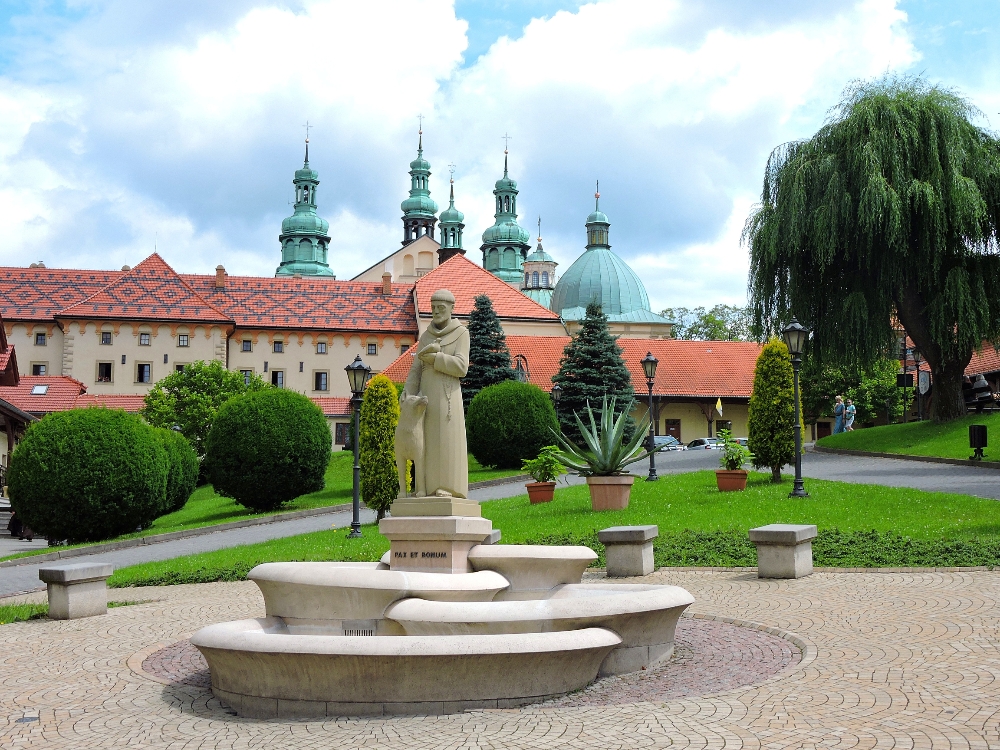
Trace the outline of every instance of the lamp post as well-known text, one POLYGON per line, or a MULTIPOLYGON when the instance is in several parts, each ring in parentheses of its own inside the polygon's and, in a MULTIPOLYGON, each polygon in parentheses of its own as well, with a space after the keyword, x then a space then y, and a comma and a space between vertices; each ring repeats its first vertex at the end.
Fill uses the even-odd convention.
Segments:
POLYGON ((804 489, 801 468, 801 424, 799 398, 799 371, 802 363, 801 354, 810 331, 800 324, 794 317, 782 332, 782 337, 792 357, 791 361, 793 368, 794 425, 795 451, 795 476, 793 489, 788 497, 808 497, 808 493, 804 489))
POLYGON ((560 385, 554 384, 551 390, 551 397, 554 403, 557 407, 561 397, 563 389, 560 385))
POLYGON ((361 537, 360 522, 360 474, 359 451, 359 415, 363 392, 366 384, 371 374, 371 368, 362 362, 360 355, 357 355, 354 361, 345 368, 349 381, 352 396, 351 401, 353 416, 353 451, 354 455, 353 478, 353 515, 349 537, 361 537))
POLYGON ((649 460, 649 470, 646 481, 657 481, 658 477, 655 470, 654 437, 653 394, 653 388, 656 371, 659 360, 648 351, 646 357, 640 360, 647 380, 648 396, 649 401, 648 405, 650 421, 648 440, 649 460))

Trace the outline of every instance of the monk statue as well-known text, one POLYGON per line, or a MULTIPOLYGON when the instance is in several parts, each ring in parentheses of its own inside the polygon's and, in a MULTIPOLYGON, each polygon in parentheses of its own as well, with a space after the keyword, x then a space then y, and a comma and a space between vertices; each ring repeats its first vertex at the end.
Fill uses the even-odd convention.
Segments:
POLYGON ((427 400, 422 419, 423 435, 422 457, 417 459, 414 466, 418 481, 417 485, 428 497, 447 498, 466 498, 468 494, 468 467, 466 433, 460 378, 466 375, 469 362, 470 338, 467 328, 451 316, 456 298, 450 291, 441 289, 431 296, 432 323, 418 340, 416 354, 400 398, 417 397, 427 400))

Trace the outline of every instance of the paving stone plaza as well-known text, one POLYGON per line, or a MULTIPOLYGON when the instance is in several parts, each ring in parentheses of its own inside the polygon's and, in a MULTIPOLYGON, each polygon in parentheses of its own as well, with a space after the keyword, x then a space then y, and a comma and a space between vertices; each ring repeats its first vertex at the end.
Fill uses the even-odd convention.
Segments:
POLYGON ((641 673, 602 680, 583 691, 544 704, 440 716, 266 721, 237 718, 211 694, 202 665, 182 641, 194 631, 212 622, 264 615, 258 587, 248 582, 111 590, 111 599, 145 602, 109 610, 108 615, 69 621, 36 620, 0 628, 0 746, 16 748, 284 748, 663 748, 1000 748, 1000 657, 998 653, 1000 574, 987 571, 846 572, 827 569, 798 580, 759 580, 753 571, 662 570, 641 581, 680 585, 697 599, 679 628, 673 663, 641 673))

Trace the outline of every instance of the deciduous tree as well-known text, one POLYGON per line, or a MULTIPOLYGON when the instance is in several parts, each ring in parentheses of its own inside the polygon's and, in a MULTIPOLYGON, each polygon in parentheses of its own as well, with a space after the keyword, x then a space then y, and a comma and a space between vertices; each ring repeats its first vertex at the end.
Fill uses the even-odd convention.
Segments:
POLYGON ((934 386, 932 416, 937 421, 951 420, 965 413, 960 381, 974 349, 984 341, 1000 339, 1000 259, 997 252, 1000 223, 1000 141, 973 122, 981 114, 960 95, 918 79, 890 77, 850 86, 826 123, 811 139, 782 145, 772 153, 766 168, 761 202, 749 218, 743 234, 751 253, 750 291, 756 333, 775 332, 792 314, 814 329, 814 353, 835 363, 867 366, 888 355, 895 345, 894 321, 899 320, 931 367, 934 386))

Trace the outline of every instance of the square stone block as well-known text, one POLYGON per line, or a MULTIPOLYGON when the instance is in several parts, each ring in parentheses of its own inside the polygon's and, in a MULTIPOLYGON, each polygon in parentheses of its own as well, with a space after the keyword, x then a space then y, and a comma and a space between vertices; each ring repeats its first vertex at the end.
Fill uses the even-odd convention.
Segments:
POLYGON ((631 577, 651 574, 655 570, 653 545, 653 541, 658 535, 658 528, 655 524, 643 526, 625 526, 611 527, 598 532, 599 541, 605 545, 608 577, 631 577))
POLYGON ((811 540, 817 535, 817 527, 813 525, 773 524, 749 530, 750 540, 756 545, 758 561, 758 577, 787 579, 805 577, 813 572, 811 540))
POLYGON ((113 572, 113 566, 105 563, 80 563, 48 567, 39 569, 39 578, 47 584, 50 619, 72 619, 107 614, 107 595, 106 580, 113 572))
POLYGON ((380 521, 380 532, 390 540, 389 565, 392 570, 445 573, 462 573, 473 572, 468 559, 469 551, 490 537, 493 530, 491 521, 480 517, 462 516, 439 517, 433 516, 399 517, 394 516, 380 521))

